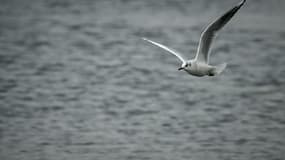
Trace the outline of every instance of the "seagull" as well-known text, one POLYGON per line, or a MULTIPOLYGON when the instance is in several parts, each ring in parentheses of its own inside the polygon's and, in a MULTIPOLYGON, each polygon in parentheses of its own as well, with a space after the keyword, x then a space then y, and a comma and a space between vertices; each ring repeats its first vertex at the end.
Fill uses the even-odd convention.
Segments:
POLYGON ((218 75, 226 68, 227 64, 228 63, 223 63, 216 66, 210 65, 209 62, 210 49, 212 42, 216 36, 218 31, 222 29, 231 19, 239 9, 243 6, 246 1, 247 0, 242 0, 242 1, 231 9, 229 10, 209 25, 206 28, 202 33, 200 39, 198 47, 195 58, 193 59, 187 60, 178 52, 164 45, 143 37, 142 39, 152 44, 169 52, 174 55, 180 60, 182 61, 181 67, 177 69, 179 70, 183 70, 187 72, 187 73, 191 75, 200 77, 205 76, 214 76, 218 75))

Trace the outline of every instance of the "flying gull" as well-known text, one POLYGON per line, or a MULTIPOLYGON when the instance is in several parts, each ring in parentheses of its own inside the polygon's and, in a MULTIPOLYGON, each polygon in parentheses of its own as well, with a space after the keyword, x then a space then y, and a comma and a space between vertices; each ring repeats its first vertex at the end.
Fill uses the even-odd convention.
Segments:
POLYGON ((174 55, 183 62, 182 63, 181 67, 177 69, 179 70, 183 70, 187 72, 192 75, 201 77, 206 75, 210 76, 214 76, 219 74, 225 69, 227 64, 225 63, 215 66, 209 64, 209 62, 210 48, 213 40, 217 34, 217 32, 225 26, 235 14, 244 4, 247 0, 242 0, 239 4, 235 6, 220 17, 209 25, 207 27, 202 33, 200 39, 196 55, 194 59, 187 60, 178 52, 166 46, 146 38, 142 38, 142 39, 147 41, 154 45, 159 47, 169 52, 174 55))

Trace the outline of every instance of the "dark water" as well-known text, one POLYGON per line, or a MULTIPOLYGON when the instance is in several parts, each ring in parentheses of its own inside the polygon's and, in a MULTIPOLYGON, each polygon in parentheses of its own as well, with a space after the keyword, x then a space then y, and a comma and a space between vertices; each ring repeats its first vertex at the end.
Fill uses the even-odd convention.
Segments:
POLYGON ((195 78, 177 70, 180 64, 174 57, 142 41, 140 37, 147 37, 175 48, 189 57, 194 56, 200 33, 209 22, 235 4, 238 0, 192 1, 188 0, 176 1, 164 0, 156 1, 124 0, 112 1, 72 0, 50 1, 36 0, 1 0, 0 11, 0 160, 187 160, 282 160, 285 156, 285 38, 284 1, 280 0, 252 0, 248 2, 221 33, 213 48, 212 64, 228 62, 228 66, 221 76, 213 77, 195 78))

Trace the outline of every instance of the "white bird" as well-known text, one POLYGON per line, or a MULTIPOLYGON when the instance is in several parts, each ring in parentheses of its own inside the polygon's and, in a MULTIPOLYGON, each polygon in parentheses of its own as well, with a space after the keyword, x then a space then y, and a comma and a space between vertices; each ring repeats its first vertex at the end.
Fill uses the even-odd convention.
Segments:
POLYGON ((181 67, 177 69, 179 70, 183 70, 187 72, 192 75, 201 77, 206 75, 210 76, 214 76, 219 74, 225 69, 227 64, 225 63, 215 66, 209 64, 209 60, 210 48, 213 40, 217 34, 217 30, 218 32, 227 23, 244 4, 247 0, 242 0, 239 4, 235 6, 220 17, 209 25, 207 27, 202 33, 200 39, 198 47, 195 58, 193 59, 187 60, 178 52, 166 46, 148 39, 146 38, 142 38, 142 39, 147 41, 154 45, 155 45, 171 53, 177 57, 182 61, 181 67))

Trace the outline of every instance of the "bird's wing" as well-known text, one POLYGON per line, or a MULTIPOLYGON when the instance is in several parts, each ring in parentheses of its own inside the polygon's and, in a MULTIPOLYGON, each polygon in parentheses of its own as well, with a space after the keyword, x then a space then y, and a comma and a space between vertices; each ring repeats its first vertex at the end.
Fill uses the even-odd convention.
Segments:
POLYGON ((178 52, 163 45, 159 43, 153 41, 146 38, 141 38, 144 40, 149 42, 154 45, 159 47, 171 53, 177 57, 184 63, 186 62, 185 58, 178 52))
POLYGON ((207 27, 203 32, 201 35, 197 52, 195 58, 199 61, 207 63, 209 58, 211 44, 216 35, 217 31, 219 31, 223 26, 227 24, 230 20, 246 1, 247 0, 244 0, 239 3, 239 4, 235 6, 220 17, 209 25, 207 27))

